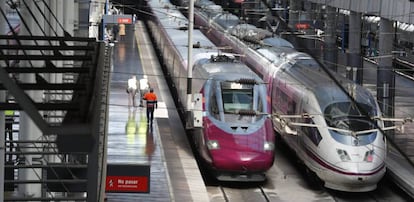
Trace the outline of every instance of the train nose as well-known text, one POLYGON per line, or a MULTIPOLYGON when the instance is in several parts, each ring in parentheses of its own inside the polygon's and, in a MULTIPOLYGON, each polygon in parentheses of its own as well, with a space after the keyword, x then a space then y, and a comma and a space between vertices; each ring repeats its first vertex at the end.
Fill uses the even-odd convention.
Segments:
POLYGON ((262 153, 246 152, 244 152, 239 154, 239 159, 241 168, 250 169, 254 169, 258 170, 265 169, 269 166, 269 157, 262 153))
POLYGON ((251 161, 258 156, 257 154, 249 152, 242 152, 240 153, 239 154, 239 158, 241 162, 247 162, 251 161))

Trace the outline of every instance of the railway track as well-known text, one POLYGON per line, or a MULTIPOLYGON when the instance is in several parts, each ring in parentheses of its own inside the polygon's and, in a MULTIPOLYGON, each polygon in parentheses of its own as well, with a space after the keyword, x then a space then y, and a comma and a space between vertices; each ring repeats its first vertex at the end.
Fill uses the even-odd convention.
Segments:
POLYGON ((326 190, 333 198, 337 202, 349 202, 353 201, 364 202, 382 202, 386 201, 399 202, 406 202, 414 200, 405 193, 386 177, 378 184, 378 189, 373 191, 364 193, 355 193, 339 192, 331 190, 326 190))
POLYGON ((292 153, 285 147, 280 142, 276 149, 275 164, 267 173, 267 181, 262 183, 224 183, 213 180, 207 175, 204 176, 205 182, 209 196, 211 202, 242 202, 246 201, 269 202, 287 202, 291 201, 300 202, 318 201, 329 202, 371 202, 382 201, 403 202, 414 201, 408 195, 397 186, 387 177, 380 181, 376 190, 370 192, 360 193, 354 193, 335 191, 314 184, 306 178, 306 173, 297 161, 292 153))
POLYGON ((234 201, 241 202, 245 202, 243 201, 249 202, 253 201, 258 202, 263 202, 278 201, 277 194, 273 191, 265 188, 259 185, 243 185, 221 186, 222 185, 214 187, 209 187, 208 190, 212 197, 210 199, 215 202, 230 202, 234 201))

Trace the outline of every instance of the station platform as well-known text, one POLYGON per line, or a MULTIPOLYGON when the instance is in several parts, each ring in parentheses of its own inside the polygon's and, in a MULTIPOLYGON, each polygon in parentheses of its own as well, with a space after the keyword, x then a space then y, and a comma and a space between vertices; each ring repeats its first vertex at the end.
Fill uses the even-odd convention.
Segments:
MULTIPOLYGON (((114 43, 112 61, 109 105, 107 165, 128 165, 149 167, 149 187, 147 192, 136 191, 132 190, 106 191, 106 201, 120 201, 124 202, 133 201, 209 201, 208 194, 195 159, 187 139, 185 131, 181 123, 173 100, 147 33, 142 23, 138 21, 135 25, 126 25, 126 35, 114 43), (153 125, 146 125, 146 107, 128 107, 128 95, 126 91, 127 81, 131 75, 136 75, 139 80, 146 74, 150 84, 158 98, 158 107, 155 111, 153 125)), ((141 171, 137 168, 136 172, 141 171)))

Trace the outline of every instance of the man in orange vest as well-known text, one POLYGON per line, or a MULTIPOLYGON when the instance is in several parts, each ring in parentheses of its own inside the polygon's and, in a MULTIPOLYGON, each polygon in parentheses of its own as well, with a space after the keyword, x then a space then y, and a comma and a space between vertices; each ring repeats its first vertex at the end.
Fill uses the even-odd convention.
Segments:
POLYGON ((153 121, 154 109, 157 108, 157 97, 155 93, 154 93, 152 88, 150 88, 150 91, 146 93, 145 94, 143 98, 145 101, 146 99, 147 111, 147 125, 150 122, 152 126, 153 121))

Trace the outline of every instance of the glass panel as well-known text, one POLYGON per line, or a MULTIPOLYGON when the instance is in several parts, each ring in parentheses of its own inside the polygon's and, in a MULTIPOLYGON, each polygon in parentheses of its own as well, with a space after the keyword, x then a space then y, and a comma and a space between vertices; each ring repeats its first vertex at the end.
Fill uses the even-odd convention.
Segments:
MULTIPOLYGON (((367 117, 358 109, 356 105, 355 105, 350 102, 341 102, 339 103, 335 103, 328 106, 325 110, 325 116, 328 126, 332 127, 337 128, 355 131, 369 130, 374 128, 374 126, 369 119, 369 117, 367 117)), ((370 106, 362 104, 359 104, 365 112, 369 115, 375 114, 370 106)))
POLYGON ((225 113, 236 113, 240 110, 252 110, 253 102, 253 93, 252 89, 223 89, 222 93, 224 110, 225 113))
MULTIPOLYGON (((328 126, 335 128, 343 129, 356 132, 366 130, 373 129, 376 127, 374 123, 359 110, 355 105, 350 102, 342 102, 329 105, 325 110, 325 118, 328 126)), ((366 145, 372 143, 376 139, 377 135, 377 131, 362 134, 357 137, 352 136, 348 133, 334 130, 330 130, 331 136, 337 141, 344 144, 349 145, 366 145)), ((370 106, 359 103, 363 110, 370 116, 375 115, 375 110, 370 106)))

